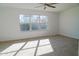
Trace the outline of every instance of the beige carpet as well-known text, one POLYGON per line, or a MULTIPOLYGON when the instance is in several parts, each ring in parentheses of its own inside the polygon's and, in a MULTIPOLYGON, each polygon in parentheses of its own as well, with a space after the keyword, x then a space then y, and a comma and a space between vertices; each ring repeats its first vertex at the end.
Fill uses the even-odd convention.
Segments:
POLYGON ((78 54, 78 40, 76 39, 69 38, 62 36, 50 36, 46 37, 42 37, 30 39, 25 39, 14 41, 4 42, 0 43, 0 56, 77 56, 78 54))

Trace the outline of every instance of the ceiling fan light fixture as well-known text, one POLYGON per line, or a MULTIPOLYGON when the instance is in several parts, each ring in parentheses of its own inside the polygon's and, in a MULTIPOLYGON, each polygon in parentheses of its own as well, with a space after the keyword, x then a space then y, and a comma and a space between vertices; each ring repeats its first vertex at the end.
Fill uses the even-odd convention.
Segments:
POLYGON ((46 6, 44 6, 44 10, 46 10, 46 6))

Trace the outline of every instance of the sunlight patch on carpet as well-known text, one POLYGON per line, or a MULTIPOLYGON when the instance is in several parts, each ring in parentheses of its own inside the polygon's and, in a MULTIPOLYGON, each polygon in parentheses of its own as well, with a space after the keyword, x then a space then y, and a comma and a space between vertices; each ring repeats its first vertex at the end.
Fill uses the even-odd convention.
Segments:
POLYGON ((17 43, 13 44, 1 52, 0 53, 7 53, 19 50, 25 43, 26 42, 21 42, 23 43, 17 43))

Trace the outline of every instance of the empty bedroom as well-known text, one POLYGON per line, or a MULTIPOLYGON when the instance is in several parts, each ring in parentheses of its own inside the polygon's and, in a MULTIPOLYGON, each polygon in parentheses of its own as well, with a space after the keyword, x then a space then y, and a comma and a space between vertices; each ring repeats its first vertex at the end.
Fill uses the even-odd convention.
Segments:
POLYGON ((78 44, 79 38, 79 3, 0 3, 0 56, 78 56, 79 54, 79 48, 78 50, 79 46, 78 44))

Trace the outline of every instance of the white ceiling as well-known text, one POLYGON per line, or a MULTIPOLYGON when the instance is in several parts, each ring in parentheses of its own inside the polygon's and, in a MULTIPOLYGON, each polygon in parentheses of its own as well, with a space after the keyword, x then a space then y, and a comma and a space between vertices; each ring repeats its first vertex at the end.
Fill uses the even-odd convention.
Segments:
POLYGON ((29 9, 36 10, 45 11, 58 12, 60 12, 67 9, 74 7, 79 6, 79 3, 61 3, 55 4, 56 8, 49 8, 48 6, 46 10, 43 9, 43 6, 42 6, 38 8, 35 8, 41 4, 39 3, 0 3, 0 6, 5 7, 3 6, 8 7, 12 7, 16 8, 29 9))

